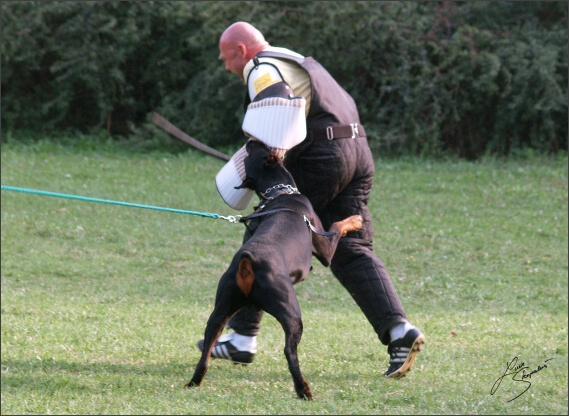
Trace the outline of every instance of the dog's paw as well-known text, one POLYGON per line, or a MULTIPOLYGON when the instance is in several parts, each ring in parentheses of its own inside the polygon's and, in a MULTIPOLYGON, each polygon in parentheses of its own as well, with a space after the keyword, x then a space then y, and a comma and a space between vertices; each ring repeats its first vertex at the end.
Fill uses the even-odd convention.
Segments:
POLYGON ((339 228, 341 237, 345 237, 348 232, 352 231, 356 231, 362 228, 363 224, 363 218, 359 215, 353 215, 343 220, 338 223, 339 228))
POLYGON ((349 231, 356 231, 361 229, 363 225, 363 218, 360 216, 362 215, 355 215, 349 218, 352 218, 353 224, 352 222, 353 229, 349 231))
POLYGON ((201 384, 192 379, 192 380, 184 385, 185 388, 188 388, 197 387, 201 384))
POLYGON ((312 401, 314 399, 312 391, 309 388, 303 392, 298 392, 298 398, 302 400, 308 401, 312 401))

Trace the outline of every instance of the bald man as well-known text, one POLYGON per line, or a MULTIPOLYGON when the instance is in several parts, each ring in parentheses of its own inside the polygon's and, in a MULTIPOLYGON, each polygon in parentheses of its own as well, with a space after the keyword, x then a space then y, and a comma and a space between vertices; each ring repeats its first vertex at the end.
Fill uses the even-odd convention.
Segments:
MULTIPOLYGON (((284 157, 284 163, 293 176, 300 192, 309 198, 326 229, 335 221, 358 214, 365 218, 362 230, 351 232, 341 239, 331 265, 332 272, 356 302, 376 332, 381 343, 388 346, 389 366, 383 375, 394 378, 405 377, 426 340, 421 331, 409 322, 390 278, 382 263, 373 252, 373 224, 367 205, 373 184, 374 162, 354 100, 316 60, 286 49, 270 46, 260 31, 247 22, 235 22, 224 31, 219 40, 219 59, 224 62, 226 70, 238 76, 247 87, 246 108, 243 131, 249 138, 263 141, 284 157), (285 105, 294 98, 301 98, 306 121, 299 133, 299 126, 284 123, 282 107, 275 107, 275 100, 285 105), (299 134, 303 134, 298 145, 294 140, 299 134), (262 108, 262 118, 258 116, 262 108)), ((246 364, 252 363, 257 347, 262 311, 252 307, 241 309, 226 325, 234 331, 220 337, 212 353, 214 357, 246 364)), ((255 226, 252 222, 243 240, 248 239, 255 226)), ((203 349, 203 340, 199 340, 197 348, 203 349)))

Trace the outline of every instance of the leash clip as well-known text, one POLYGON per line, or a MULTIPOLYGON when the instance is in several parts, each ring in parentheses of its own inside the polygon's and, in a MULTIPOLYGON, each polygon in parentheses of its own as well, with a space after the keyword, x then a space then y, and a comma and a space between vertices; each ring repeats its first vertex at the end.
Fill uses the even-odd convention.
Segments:
POLYGON ((234 216, 230 215, 231 216, 221 216, 220 214, 219 218, 224 219, 232 223, 239 223, 242 217, 242 215, 238 215, 234 216))
POLYGON ((303 218, 307 225, 309 229, 310 230, 315 233, 324 236, 331 236, 337 234, 334 232, 322 231, 317 229, 303 213, 303 218))

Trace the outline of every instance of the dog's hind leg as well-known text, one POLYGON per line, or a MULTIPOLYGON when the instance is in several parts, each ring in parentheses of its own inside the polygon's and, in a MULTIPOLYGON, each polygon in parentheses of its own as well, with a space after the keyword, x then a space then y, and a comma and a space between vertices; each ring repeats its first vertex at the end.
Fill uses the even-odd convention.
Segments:
POLYGON ((219 320, 212 321, 210 316, 205 332, 204 345, 201 357, 196 366, 192 379, 185 386, 186 388, 199 386, 202 382, 208 370, 210 363, 211 354, 217 340, 221 334, 225 325, 230 317, 219 320))
POLYGON ((284 352, 294 384, 295 390, 299 398, 306 400, 313 400, 313 394, 307 382, 301 372, 298 357, 298 346, 302 337, 303 327, 300 308, 292 284, 287 284, 285 290, 271 293, 271 296, 266 296, 267 301, 262 305, 262 309, 276 318, 283 328, 285 335, 285 343, 284 352), (284 295, 283 297, 277 295, 279 294, 284 295))
POLYGON ((208 320, 205 331, 203 351, 200 359, 196 366, 194 374, 192 378, 184 387, 190 387, 199 386, 202 382, 209 367, 210 363, 211 354, 216 342, 223 330, 230 317, 245 304, 243 295, 235 284, 230 284, 231 280, 225 279, 225 274, 220 281, 218 287, 214 309, 208 320))
POLYGON ((305 400, 313 400, 313 394, 307 382, 301 372, 298 357, 298 346, 302 336, 303 329, 302 318, 287 318, 280 321, 281 324, 285 333, 285 346, 284 351, 288 364, 289 370, 291 374, 298 397, 305 400))

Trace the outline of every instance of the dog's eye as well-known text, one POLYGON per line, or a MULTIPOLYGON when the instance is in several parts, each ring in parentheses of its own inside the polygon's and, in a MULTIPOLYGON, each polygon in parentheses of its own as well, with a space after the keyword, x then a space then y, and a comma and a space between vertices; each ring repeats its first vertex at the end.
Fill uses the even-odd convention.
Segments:
POLYGON ((279 162, 279 160, 277 156, 273 154, 271 154, 265 158, 264 165, 265 167, 270 168, 274 168, 279 162))

